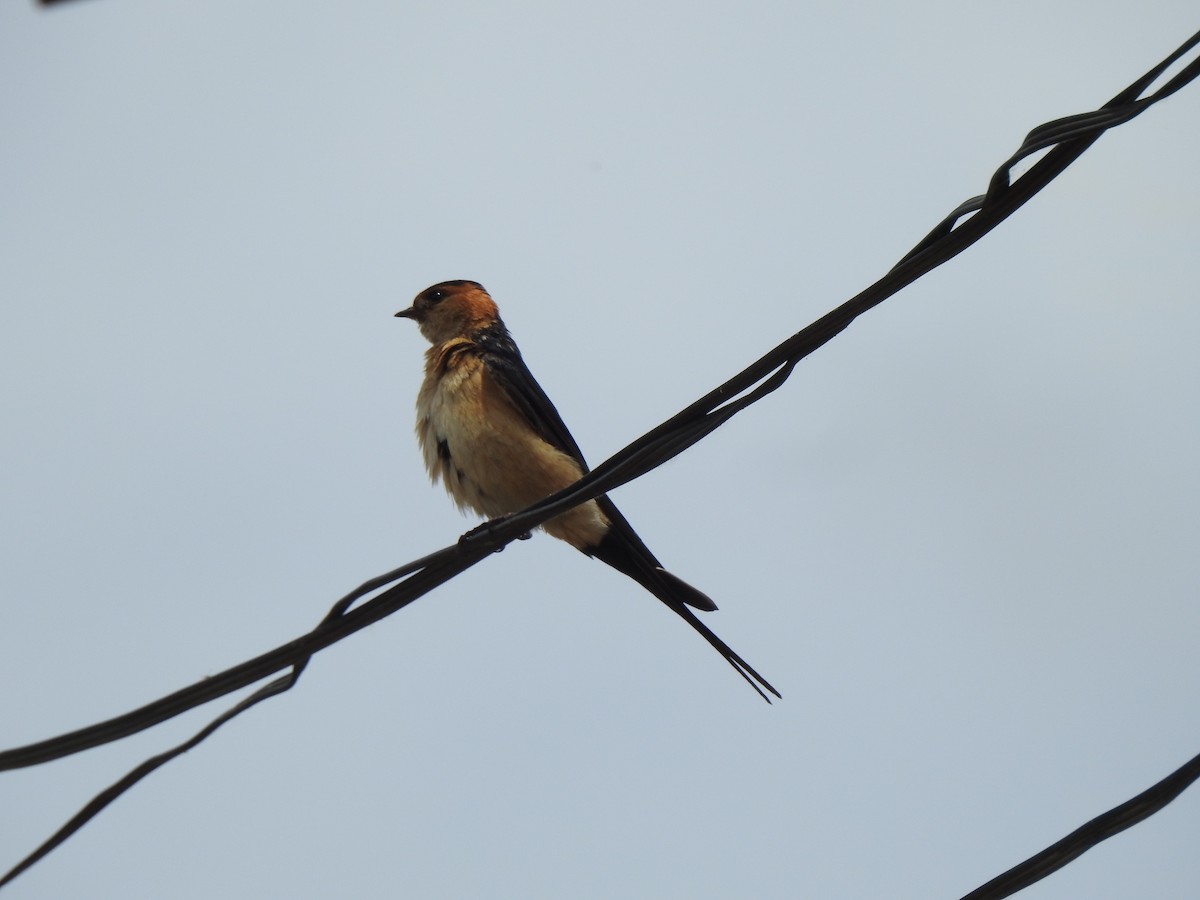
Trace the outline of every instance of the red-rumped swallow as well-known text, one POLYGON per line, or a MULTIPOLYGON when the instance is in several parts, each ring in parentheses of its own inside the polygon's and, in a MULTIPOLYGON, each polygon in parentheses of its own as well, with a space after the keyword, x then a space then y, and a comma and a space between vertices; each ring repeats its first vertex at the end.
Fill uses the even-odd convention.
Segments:
MULTIPOLYGON (((411 307, 395 314, 415 321, 432 346, 426 353, 425 377, 417 400, 417 436, 431 480, 442 483, 460 509, 469 509, 491 519, 511 515, 574 483, 589 470, 581 451, 553 404, 528 369, 490 294, 477 282, 452 279, 419 292, 411 307)), ((762 688, 780 698, 775 689, 695 616, 689 607, 708 612, 718 608, 708 596, 664 569, 609 498, 601 495, 545 522, 541 529, 634 579, 693 627, 767 700, 762 688)))

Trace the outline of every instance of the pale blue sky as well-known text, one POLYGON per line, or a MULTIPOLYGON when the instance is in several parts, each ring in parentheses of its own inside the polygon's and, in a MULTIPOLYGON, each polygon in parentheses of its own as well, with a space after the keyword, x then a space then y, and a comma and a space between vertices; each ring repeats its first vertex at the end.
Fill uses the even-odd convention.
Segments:
MULTIPOLYGON (((598 462, 884 272, 958 202, 976 193, 1034 125, 1100 105, 1196 30, 1194 3, 647 4, 331 4, 92 0, 45 12, 24 1, 0 5, 1 510, 0 747, 27 743, 122 712, 301 634, 353 584, 452 541, 471 525, 424 476, 411 427, 424 341, 393 313, 430 282, 459 277, 482 281, 591 461, 598 462)), ((12 898, 904 898, 957 897, 1162 777, 1199 750, 1196 555, 1200 493, 1197 381, 1200 88, 1196 84, 1103 139, 1048 190, 975 248, 882 306, 801 365, 787 386, 682 457, 613 496, 659 557, 722 605, 707 622, 784 693, 768 708, 694 633, 628 580, 544 536, 513 546, 389 620, 318 656, 295 692, 254 711, 143 783, 10 889, 12 898)), ((1193 898, 1200 886, 1200 800, 1193 792, 1021 897, 1193 898)), ((223 703, 130 740, 0 779, 0 868, 7 868, 125 770, 200 727, 223 703)))

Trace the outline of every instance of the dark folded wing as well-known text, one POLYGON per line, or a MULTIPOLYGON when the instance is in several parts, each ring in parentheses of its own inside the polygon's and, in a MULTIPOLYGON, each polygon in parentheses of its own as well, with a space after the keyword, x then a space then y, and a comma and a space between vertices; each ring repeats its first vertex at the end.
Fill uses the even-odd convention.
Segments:
MULTIPOLYGON (((547 443, 574 458, 580 465, 585 473, 589 470, 581 450, 549 398, 528 369, 515 343, 502 324, 498 323, 473 335, 488 373, 532 427, 547 443)), ((627 538, 634 546, 641 561, 653 567, 662 566, 637 535, 624 517, 606 496, 600 496, 597 500, 614 529, 623 538, 627 538)))
POLYGON ((534 430, 550 445, 574 458, 586 472, 588 468, 579 447, 553 404, 529 371, 515 343, 502 324, 498 323, 471 335, 480 350, 480 355, 488 373, 534 430))
MULTIPOLYGON (((501 322, 472 335, 488 374, 529 424, 547 443, 574 458, 585 473, 589 470, 581 450, 553 404, 528 369, 515 343, 501 322)), ((716 610, 716 605, 707 595, 666 571, 611 500, 604 494, 595 499, 610 524, 609 531, 598 545, 580 549, 589 556, 597 557, 638 581, 665 602, 689 605, 705 611, 716 610)))

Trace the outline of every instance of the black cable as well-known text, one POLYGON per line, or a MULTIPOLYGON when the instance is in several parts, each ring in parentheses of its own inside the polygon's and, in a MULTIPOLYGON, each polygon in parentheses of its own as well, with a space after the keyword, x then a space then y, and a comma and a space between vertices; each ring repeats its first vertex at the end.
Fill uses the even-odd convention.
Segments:
POLYGON ((1200 754, 1155 785, 1123 804, 1091 820, 1059 841, 964 896, 961 900, 1001 900, 1033 884, 1065 866, 1101 842, 1142 821, 1162 809, 1200 777, 1200 754))

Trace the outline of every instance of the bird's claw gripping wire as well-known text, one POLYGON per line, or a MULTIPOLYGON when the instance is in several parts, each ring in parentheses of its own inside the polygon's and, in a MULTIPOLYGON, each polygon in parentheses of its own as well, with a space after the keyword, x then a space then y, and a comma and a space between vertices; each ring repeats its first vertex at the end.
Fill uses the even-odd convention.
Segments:
MULTIPOLYGON (((487 521, 469 530, 458 538, 459 546, 465 548, 473 544, 481 542, 485 544, 495 541, 493 528, 507 520, 510 516, 501 516, 487 521)), ((523 541, 529 540, 533 537, 530 530, 517 535, 516 539, 523 541)), ((492 552, 501 552, 505 547, 506 543, 501 543, 492 549, 492 552)))

